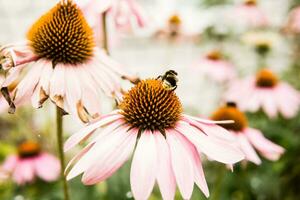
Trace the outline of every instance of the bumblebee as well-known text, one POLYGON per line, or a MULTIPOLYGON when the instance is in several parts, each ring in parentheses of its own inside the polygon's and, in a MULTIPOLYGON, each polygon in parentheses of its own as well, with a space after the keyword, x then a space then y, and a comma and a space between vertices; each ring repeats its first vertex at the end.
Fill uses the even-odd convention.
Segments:
POLYGON ((173 70, 169 70, 163 75, 161 75, 156 78, 159 80, 161 80, 163 85, 164 89, 170 91, 174 91, 177 87, 178 78, 177 77, 178 73, 173 70))

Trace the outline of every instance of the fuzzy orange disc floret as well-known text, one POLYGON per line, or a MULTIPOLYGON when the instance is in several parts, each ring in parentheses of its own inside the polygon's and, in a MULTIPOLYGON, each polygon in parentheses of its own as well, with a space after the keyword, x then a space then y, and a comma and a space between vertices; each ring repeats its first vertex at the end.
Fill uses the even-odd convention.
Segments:
POLYGON ((225 106, 220 108, 216 111, 213 114, 211 118, 211 119, 216 120, 232 120, 235 122, 233 123, 225 124, 221 124, 219 125, 223 127, 226 129, 236 131, 241 131, 246 127, 248 123, 246 117, 242 112, 238 110, 235 105, 233 105, 229 104, 225 106))
POLYGON ((93 32, 86 21, 80 9, 70 0, 65 0, 60 2, 53 8, 45 14, 36 22, 32 26, 27 35, 27 37, 33 50, 39 57, 47 59, 51 61, 55 64, 59 63, 68 64, 72 64, 74 65, 83 63, 93 56, 93 49, 95 46, 93 32))
POLYGON ((39 154, 40 152, 40 145, 37 143, 33 141, 24 141, 26 142, 22 142, 18 147, 18 152, 19 156, 23 158, 35 156, 39 154))
POLYGON ((256 0, 245 0, 245 2, 244 3, 249 6, 254 6, 258 3, 257 2, 256 0))
POLYGON ((173 91, 164 89, 162 81, 154 79, 148 79, 140 82, 131 89, 128 93, 124 95, 124 100, 120 103, 119 107, 122 111, 121 112, 127 122, 133 127, 139 128, 141 130, 158 130, 162 132, 167 128, 173 127, 180 118, 182 111, 182 107, 181 103, 179 99, 173 91))
POLYGON ((256 74, 256 85, 260 87, 264 87, 268 88, 273 87, 278 83, 278 79, 276 75, 269 70, 268 69, 264 69, 260 71, 256 74))
POLYGON ((206 55, 207 59, 212 60, 220 60, 222 57, 222 55, 220 51, 218 50, 214 50, 210 52, 206 55))

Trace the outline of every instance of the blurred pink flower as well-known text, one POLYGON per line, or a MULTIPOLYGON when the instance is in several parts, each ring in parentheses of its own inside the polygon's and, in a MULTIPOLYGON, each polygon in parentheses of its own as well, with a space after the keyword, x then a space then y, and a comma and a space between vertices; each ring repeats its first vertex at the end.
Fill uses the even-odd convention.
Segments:
POLYGON ((232 83, 225 97, 228 101, 232 101, 236 102, 243 111, 257 112, 261 107, 265 113, 271 118, 276 117, 278 113, 281 113, 283 117, 287 118, 291 118, 297 115, 300 105, 300 93, 287 83, 279 81, 275 75, 270 70, 264 69, 257 73, 256 77, 249 77, 243 80, 238 80, 232 83))
POLYGON ((278 160, 285 150, 280 146, 272 142, 264 137, 260 130, 248 127, 248 123, 246 117, 242 112, 238 110, 235 104, 229 101, 226 106, 219 108, 212 116, 212 120, 232 120, 236 123, 230 124, 223 124, 221 125, 232 133, 232 136, 236 137, 236 139, 240 147, 246 156, 246 160, 250 161, 258 165, 261 164, 261 160, 254 149, 256 149, 261 155, 267 159, 274 161, 278 160))
POLYGON ((102 50, 95 47, 93 35, 92 31, 83 17, 80 11, 72 1, 62 1, 51 10, 40 18, 32 27, 27 35, 28 41, 16 44, 6 45, 0 49, 0 63, 3 69, 7 70, 8 74, 3 83, 1 91, 7 94, 6 88, 17 79, 23 77, 13 92, 13 100, 6 94, 8 102, 11 107, 11 112, 14 112, 14 104, 18 106, 31 99, 32 105, 37 108, 41 107, 44 102, 50 97, 53 102, 67 112, 79 117, 82 121, 87 122, 90 117, 95 117, 99 115, 101 90, 105 95, 119 99, 121 93, 120 78, 129 79, 132 81, 136 78, 124 70, 121 65, 113 60, 102 50), (63 27, 66 22, 77 24, 66 31, 63 27), (64 15, 66 9, 70 9, 73 15, 64 15), (49 27, 54 30, 60 30, 65 33, 49 31, 49 27), (57 23, 57 21, 64 20, 64 23, 57 23), (33 63, 29 69, 27 64, 33 63), (61 14, 62 18, 55 17, 61 14), (21 72, 25 72, 24 76, 21 72))
POLYGON ((182 114, 182 109, 180 101, 173 90, 167 90, 164 80, 158 79, 147 79, 140 82, 127 93, 120 105, 119 109, 107 115, 101 117, 70 137, 65 144, 65 151, 69 150, 77 144, 90 138, 98 128, 103 128, 102 132, 98 135, 79 153, 70 161, 66 169, 67 175, 67 179, 69 180, 83 173, 82 182, 88 185, 95 184, 105 180, 114 174, 130 157, 136 147, 133 157, 130 175, 130 179, 132 192, 135 199, 148 199, 157 180, 163 199, 173 199, 174 197, 177 183, 181 195, 185 199, 190 199, 193 189, 194 181, 205 195, 210 196, 202 167, 200 154, 204 153, 214 160, 228 164, 232 164, 242 160, 244 156, 239 149, 234 146, 233 141, 226 130, 215 124, 219 122, 201 119, 182 114))
POLYGON ((159 38, 160 39, 168 39, 177 41, 181 42, 189 40, 193 41, 199 39, 198 36, 200 35, 200 31, 197 30, 197 26, 193 25, 191 24, 193 23, 188 23, 187 15, 186 17, 185 15, 175 12, 173 12, 166 16, 161 16, 160 22, 160 24, 162 20, 164 20, 163 22, 160 26, 156 27, 155 37, 159 38))
POLYGON ((285 27, 287 32, 292 33, 299 34, 300 32, 300 6, 299 6, 295 8, 290 12, 290 13, 288 17, 288 21, 287 22, 286 27, 285 27))
POLYGON ((200 71, 201 72, 206 75, 213 80, 220 82, 230 81, 236 77, 236 72, 233 65, 228 61, 223 58, 222 57, 221 53, 217 50, 209 53, 204 57, 200 58, 198 61, 193 64, 193 68, 200 71))
POLYGON ((12 175, 13 180, 18 184, 21 185, 28 183, 32 183, 36 177, 38 177, 43 180, 49 182, 54 181, 58 179, 60 174, 60 164, 58 159, 49 153, 43 152, 40 150, 40 146, 36 143, 31 141, 26 141, 21 144, 18 148, 18 155, 11 155, 7 157, 2 166, 2 171, 12 175))
POLYGON ((263 11, 258 6, 256 2, 256 0, 245 0, 243 4, 237 6, 234 11, 233 16, 234 21, 236 24, 236 22, 245 26, 256 27, 262 27, 268 25, 268 21, 267 17, 263 11))
POLYGON ((126 32, 130 31, 131 32, 133 28, 137 26, 137 27, 141 28, 145 27, 146 23, 145 11, 143 9, 135 0, 83 0, 85 1, 79 0, 75 0, 75 1, 83 11, 89 22, 95 31, 102 29, 101 21, 102 15, 105 11, 112 17, 115 27, 119 30, 126 31, 126 32))

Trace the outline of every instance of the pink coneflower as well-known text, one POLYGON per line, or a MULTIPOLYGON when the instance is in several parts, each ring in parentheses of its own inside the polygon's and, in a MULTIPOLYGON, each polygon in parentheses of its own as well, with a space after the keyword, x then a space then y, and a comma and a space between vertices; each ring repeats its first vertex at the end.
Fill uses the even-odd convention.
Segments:
POLYGON ((300 6, 299 6, 295 8, 290 12, 288 19, 285 29, 286 31, 290 33, 299 34, 300 32, 300 6))
POLYGON ((198 32, 188 27, 187 20, 183 15, 176 12, 174 12, 167 16, 164 16, 165 19, 160 19, 161 22, 161 20, 165 20, 165 22, 161 26, 157 27, 157 32, 156 30, 155 36, 159 38, 179 41, 194 40, 197 38, 198 32))
POLYGON ((119 105, 119 109, 98 119, 70 137, 65 144, 65 152, 77 144, 92 136, 99 127, 104 128, 102 132, 98 135, 77 155, 71 160, 66 170, 68 171, 67 180, 84 173, 81 181, 88 186, 105 180, 118 170, 129 158, 135 148, 131 167, 130 178, 132 192, 135 199, 148 199, 157 180, 163 199, 173 199, 177 185, 181 194, 184 199, 189 199, 192 194, 194 181, 205 195, 210 196, 202 167, 200 154, 204 153, 212 159, 227 164, 232 164, 242 160, 244 156, 238 148, 232 143, 233 139, 229 136, 226 130, 216 125, 216 121, 205 120, 182 114, 181 103, 174 91, 177 81, 176 72, 170 70, 165 75, 155 79, 142 80, 125 94, 123 100, 119 105), (74 165, 69 172, 69 168, 74 165))
POLYGON ((27 141, 20 144, 18 148, 18 155, 9 155, 2 166, 3 173, 4 171, 12 175, 13 180, 18 184, 21 185, 28 183, 32 183, 35 179, 37 177, 47 182, 55 181, 59 178, 60 172, 60 167, 59 160, 51 154, 41 151, 40 146, 35 142, 31 141, 27 141))
POLYGON ((2 85, 2 93, 6 95, 13 113, 15 105, 20 105, 31 99, 32 103, 34 107, 41 107, 43 102, 49 98, 58 106, 78 117, 86 123, 90 117, 95 117, 99 115, 101 89, 108 96, 119 98, 120 94, 120 77, 134 81, 134 77, 124 71, 120 65, 111 59, 101 50, 95 47, 92 29, 88 25, 78 7, 70 0, 63 0, 48 12, 41 17, 32 27, 27 34, 27 41, 22 43, 7 45, 0 49, 0 62, 3 68, 8 70, 8 75, 2 85), (20 76, 23 71, 27 71, 22 79, 13 92, 12 100, 7 94, 7 87, 20 76), (28 70, 27 64, 32 63, 31 68, 28 70))
POLYGON ((236 77, 236 72, 233 65, 230 62, 223 58, 221 52, 217 50, 216 50, 209 52, 206 56, 195 62, 193 67, 198 69, 210 78, 218 82, 223 82, 231 80, 235 77, 236 77))
POLYGON ((240 147, 246 156, 246 159, 256 164, 260 164, 261 161, 256 152, 254 148, 264 157, 268 159, 273 161, 278 160, 280 156, 284 153, 284 149, 280 146, 271 142, 270 140, 266 139, 260 130, 248 127, 248 123, 246 117, 242 112, 238 110, 235 103, 229 101, 226 106, 219 108, 212 116, 212 120, 232 120, 236 123, 228 124, 222 124, 222 126, 231 132, 233 136, 235 136, 238 142, 240 147))
POLYGON ((243 4, 237 6, 234 11, 233 16, 233 17, 235 23, 239 23, 244 26, 253 27, 262 27, 267 25, 269 23, 265 14, 258 6, 256 0, 245 0, 243 4))
POLYGON ((300 105, 300 93, 288 84, 284 82, 280 82, 277 77, 274 73, 267 69, 263 69, 257 73, 256 77, 249 77, 243 80, 238 80, 232 84, 227 93, 226 98, 227 100, 236 102, 243 111, 257 112, 261 107, 267 115, 272 118, 276 117, 279 112, 286 118, 292 118, 298 113, 300 105))
POLYGON ((86 1, 79 0, 75 0, 83 11, 85 15, 95 31, 101 30, 101 23, 102 13, 106 12, 112 17, 114 26, 119 30, 130 31, 136 27, 143 28, 145 27, 146 23, 145 11, 142 8, 135 0, 107 0, 103 1, 97 0, 84 0, 86 1))

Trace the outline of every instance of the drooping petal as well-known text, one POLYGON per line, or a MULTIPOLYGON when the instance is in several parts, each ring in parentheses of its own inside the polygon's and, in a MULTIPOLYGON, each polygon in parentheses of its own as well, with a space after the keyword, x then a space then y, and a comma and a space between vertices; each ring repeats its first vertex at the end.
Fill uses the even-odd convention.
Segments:
POLYGON ((60 169, 61 169, 59 161, 56 157, 47 153, 43 153, 37 157, 34 161, 34 165, 36 174, 42 179, 46 181, 53 181, 57 180, 60 174, 60 169))
POLYGON ((21 81, 18 85, 15 90, 15 100, 14 98, 15 104, 22 104, 24 101, 29 100, 30 100, 32 94, 40 78, 41 74, 42 71, 45 65, 43 64, 45 64, 43 60, 40 60, 35 63, 26 75, 21 81))
POLYGON ((127 161, 131 154, 133 150, 135 145, 138 132, 138 130, 134 129, 122 134, 126 134, 129 136, 123 140, 125 141, 120 140, 119 144, 114 147, 116 148, 113 148, 107 149, 97 161, 97 162, 86 170, 82 178, 82 182, 87 185, 89 185, 97 183, 102 181, 109 177, 114 173, 127 161))
POLYGON ((201 132, 188 124, 180 123, 176 128, 179 132, 186 136, 196 147, 199 150, 204 153, 210 158, 223 163, 228 164, 232 164, 240 161, 244 158, 244 154, 234 145, 225 141, 226 140, 222 141, 219 139, 205 135, 205 133, 201 132))
POLYGON ((247 137, 253 146, 264 156, 268 159, 273 160, 278 160, 280 156, 284 153, 284 148, 272 142, 264 137, 262 133, 258 130, 250 128, 248 128, 245 132, 246 137, 247 137))
POLYGON ((108 134, 103 138, 95 143, 91 149, 85 154, 81 157, 79 161, 75 164, 68 174, 67 179, 69 180, 75 177, 84 172, 97 162, 104 155, 109 151, 113 150, 118 147, 118 146, 124 142, 128 136, 127 132, 128 126, 121 126, 109 134, 108 134))
POLYGON ((18 162, 18 157, 15 155, 10 155, 12 156, 8 156, 1 167, 2 167, 2 169, 9 172, 13 171, 16 166, 18 162))
POLYGON ((65 152, 71 149, 72 148, 80 142, 90 137, 94 130, 100 127, 104 126, 117 120, 121 118, 122 118, 122 116, 118 114, 109 114, 101 117, 95 122, 86 126, 76 133, 72 134, 65 143, 64 146, 64 150, 65 152))
POLYGON ((13 174, 13 178, 18 184, 22 185, 28 182, 32 182, 34 179, 34 163, 32 159, 22 159, 24 160, 20 160, 16 166, 14 171, 13 174))
POLYGON ((192 194, 194 182, 194 170, 193 161, 192 161, 188 151, 184 146, 182 143, 182 136, 179 135, 178 132, 174 131, 167 131, 166 129, 166 135, 168 144, 170 149, 172 166, 175 176, 178 187, 181 194, 184 199, 190 199, 192 194))
POLYGON ((153 135, 151 131, 146 130, 142 133, 137 145, 133 159, 130 174, 130 180, 132 192, 135 199, 140 200, 147 200, 151 193, 154 186, 157 170, 157 154, 155 140, 153 135))
POLYGON ((197 152, 196 148, 191 146, 191 150, 194 158, 194 172, 195 182, 197 185, 208 199, 209 196, 209 191, 205 177, 201 162, 199 153, 197 152))
POLYGON ((274 93, 268 89, 265 89, 267 90, 263 93, 260 94, 263 95, 263 98, 261 102, 262 104, 262 108, 267 115, 271 118, 273 118, 277 116, 277 105, 274 98, 274 93))
POLYGON ((166 141, 166 140, 160 132, 155 131, 153 134, 155 139, 156 145, 157 150, 158 148, 157 155, 157 180, 162 196, 164 200, 173 200, 175 195, 176 187, 176 183, 174 174, 171 163, 171 160, 169 147, 166 141))
POLYGON ((252 146, 249 142, 247 138, 242 134, 244 133, 238 133, 237 136, 238 140, 240 144, 240 146, 243 152, 245 153, 246 159, 258 165, 261 164, 261 161, 259 157, 252 146))

